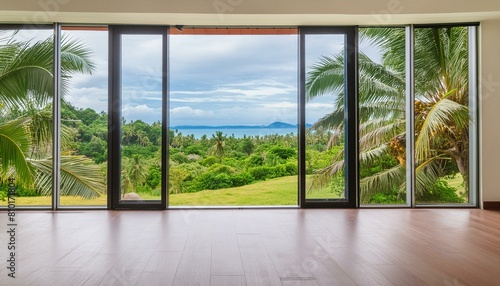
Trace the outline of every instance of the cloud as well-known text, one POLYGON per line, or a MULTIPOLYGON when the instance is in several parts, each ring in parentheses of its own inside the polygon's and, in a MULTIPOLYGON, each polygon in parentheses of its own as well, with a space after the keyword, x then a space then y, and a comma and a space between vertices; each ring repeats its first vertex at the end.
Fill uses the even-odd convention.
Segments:
POLYGON ((281 102, 270 102, 262 103, 259 105, 263 108, 268 109, 290 109, 297 110, 298 104, 297 102, 293 102, 283 101, 281 102))
POLYGON ((318 102, 316 103, 306 103, 306 109, 324 109, 333 110, 335 107, 336 106, 332 103, 322 103, 318 102))
POLYGON ((65 100, 71 103, 75 107, 84 109, 89 108, 93 109, 98 112, 103 111, 107 112, 108 108, 108 92, 107 88, 89 87, 82 87, 80 88, 71 88, 67 95, 65 96, 65 100))
POLYGON ((145 104, 135 105, 131 105, 127 104, 122 106, 122 115, 125 119, 130 120, 141 120, 145 122, 152 123, 152 122, 161 121, 162 117, 162 112, 161 107, 157 108, 158 107, 151 107, 145 104))
POLYGON ((202 117, 213 116, 215 112, 211 111, 204 110, 198 109, 194 109, 189 106, 180 106, 182 107, 177 107, 170 109, 170 115, 172 116, 179 117, 177 116, 186 117, 202 117))
MULTIPOLYGON (((170 118, 173 125, 195 124, 208 125, 244 124, 253 125, 268 124, 274 121, 297 123, 297 95, 298 91, 297 48, 298 37, 293 35, 268 36, 232 35, 170 35, 169 58, 170 118)), ((150 122, 161 120, 161 42, 158 36, 128 35, 124 41, 124 68, 122 76, 124 93, 122 115, 128 120, 142 120, 150 122)), ((76 75, 70 80, 71 90, 66 99, 79 108, 92 108, 98 111, 107 110, 108 97, 107 93, 108 75, 107 32, 87 31, 63 31, 74 39, 78 39, 93 51, 92 57, 97 67, 92 75, 76 75)), ((307 49, 308 63, 314 63, 317 57, 325 54, 330 55, 344 47, 337 36, 315 36, 309 39, 307 49)), ((307 103, 307 121, 314 121, 334 109, 332 98, 321 97, 307 103)))

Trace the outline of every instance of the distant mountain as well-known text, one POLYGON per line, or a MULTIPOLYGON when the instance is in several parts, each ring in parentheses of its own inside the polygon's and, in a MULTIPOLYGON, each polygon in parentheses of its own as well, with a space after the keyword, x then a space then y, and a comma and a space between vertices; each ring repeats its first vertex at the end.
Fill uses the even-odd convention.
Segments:
MULTIPOLYGON (((216 126, 194 125, 181 125, 170 127, 170 129, 261 129, 265 129, 269 128, 269 129, 292 128, 297 128, 298 124, 292 124, 281 122, 274 122, 268 125, 259 125, 261 126, 254 125, 230 125, 216 126)), ((307 129, 308 128, 313 125, 309 124, 306 124, 307 129)))

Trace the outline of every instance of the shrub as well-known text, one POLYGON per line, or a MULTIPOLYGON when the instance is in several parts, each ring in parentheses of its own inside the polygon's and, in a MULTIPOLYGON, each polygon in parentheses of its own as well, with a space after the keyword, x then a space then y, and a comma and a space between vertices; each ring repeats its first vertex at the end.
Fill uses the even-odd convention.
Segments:
POLYGON ((231 177, 232 187, 236 187, 245 185, 249 184, 254 181, 254 177, 247 172, 243 172, 243 173, 236 174, 232 176, 231 177))
POLYGON ((398 193, 397 188, 396 188, 391 191, 386 193, 377 193, 373 195, 370 199, 368 203, 371 204, 406 204, 406 203, 405 199, 400 199, 402 198, 406 195, 402 194, 401 193, 400 198, 399 200, 398 197, 398 193))
POLYGON ((417 200, 424 202, 443 203, 462 203, 465 201, 464 198, 459 197, 456 192, 456 188, 449 186, 445 180, 439 180, 427 191, 421 195, 417 195, 417 200))
POLYGON ((169 156, 170 159, 178 163, 185 163, 189 161, 188 157, 183 152, 179 152, 175 154, 169 156))
POLYGON ((189 155, 190 154, 194 154, 202 156, 205 155, 203 151, 202 150, 201 151, 199 146, 187 146, 187 147, 183 149, 184 153, 189 155))
POLYGON ((268 175, 270 172, 272 167, 262 166, 259 166, 255 167, 248 169, 249 174, 257 180, 265 180, 268 175))
POLYGON ((200 165, 208 167, 211 166, 219 162, 219 159, 217 157, 213 156, 207 156, 206 158, 200 161, 200 165))
POLYGON ((270 154, 273 154, 281 158, 286 160, 287 159, 295 156, 296 154, 296 149, 292 148, 289 148, 277 146, 272 148, 269 151, 270 154))
POLYGON ((248 157, 245 161, 246 166, 249 167, 253 167, 262 166, 264 162, 264 160, 262 156, 256 154, 252 154, 252 155, 248 157))
POLYGON ((159 167, 155 165, 153 165, 153 166, 149 168, 147 177, 146 178, 146 183, 149 187, 153 189, 157 187, 161 182, 161 172, 159 167))
POLYGON ((294 163, 290 162, 285 164, 286 171, 288 175, 297 175, 298 173, 298 167, 297 163, 294 163))

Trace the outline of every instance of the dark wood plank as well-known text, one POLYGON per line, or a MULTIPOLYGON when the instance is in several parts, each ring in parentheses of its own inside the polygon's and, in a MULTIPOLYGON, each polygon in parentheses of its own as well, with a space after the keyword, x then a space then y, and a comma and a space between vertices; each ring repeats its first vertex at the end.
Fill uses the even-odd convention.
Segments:
POLYGON ((281 283, 279 276, 269 258, 261 239, 260 235, 256 234, 238 234, 238 240, 246 278, 247 285, 280 285, 281 283))
MULTIPOLYGON (((174 210, 158 212, 124 211, 60 211, 17 211, 19 226, 17 256, 19 267, 14 281, 2 279, 0 284, 13 285, 205 285, 392 285, 497 285, 500 280, 500 212, 475 209, 358 209, 354 210, 328 209, 306 210, 300 209, 174 210)), ((0 268, 0 277, 7 277, 5 261, 0 268)), ((0 213, 0 225, 7 225, 7 216, 0 213)), ((0 241, 7 241, 7 232, 0 231, 0 241)))
POLYGON ((235 232, 229 233, 224 233, 219 232, 217 236, 212 238, 211 257, 211 276, 244 276, 244 271, 241 256, 236 233, 235 232))
POLYGON ((211 276, 210 283, 211 286, 245 286, 247 285, 245 276, 211 276))

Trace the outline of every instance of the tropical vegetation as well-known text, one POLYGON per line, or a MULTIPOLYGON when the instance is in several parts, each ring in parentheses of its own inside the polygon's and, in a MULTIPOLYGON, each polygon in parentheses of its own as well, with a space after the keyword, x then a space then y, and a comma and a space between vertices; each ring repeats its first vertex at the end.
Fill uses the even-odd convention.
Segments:
MULTIPOLYGON (((52 138, 54 133, 52 112, 53 96, 53 42, 51 38, 41 41, 17 41, 14 33, 1 39, 0 54, 0 184, 5 185, 9 177, 14 177, 21 190, 43 195, 50 195, 52 191, 52 138)), ((61 132, 61 151, 60 166, 61 182, 60 186, 62 195, 76 195, 88 198, 98 197, 104 194, 105 188, 100 169, 89 158, 75 153, 69 146, 74 132, 73 128, 63 125, 61 132)), ((64 96, 67 90, 68 82, 75 73, 86 74, 91 73, 94 67, 90 57, 90 51, 76 41, 64 39, 62 43, 61 54, 61 73, 62 101, 64 105, 64 96)))
MULTIPOLYGON (((415 33, 415 162, 417 199, 422 202, 464 202, 468 189, 469 135, 467 29, 462 27, 417 29, 415 33), (463 194, 457 193, 457 185, 463 185, 463 194)), ((52 40, 38 41, 18 41, 10 34, 0 46, 0 196, 6 189, 7 178, 16 176, 19 195, 25 197, 48 195, 52 193, 53 81, 52 63, 53 49, 52 40)), ((217 194, 220 205, 223 198, 244 203, 248 198, 235 199, 234 192, 252 192, 252 188, 260 188, 285 182, 292 192, 277 187, 287 197, 297 191, 296 177, 298 173, 298 139, 296 134, 236 137, 218 130, 197 138, 191 134, 185 135, 178 130, 169 130, 168 140, 168 187, 173 199, 170 204, 179 204, 197 198, 205 201, 210 193, 217 194)), ((361 201, 365 203, 385 204, 404 203, 406 191, 405 45, 405 30, 396 28, 360 28, 361 37, 381 51, 382 59, 378 63, 363 53, 359 54, 360 175, 361 201)), ((88 108, 78 108, 65 100, 69 82, 74 74, 91 74, 95 68, 89 50, 77 41, 64 38, 61 56, 62 82, 61 119, 61 193, 69 198, 78 197, 89 199, 103 196, 106 192, 108 115, 88 108)), ((344 113, 343 74, 344 68, 343 53, 323 57, 311 67, 307 77, 306 90, 308 101, 331 93, 338 94, 334 109, 307 129, 305 158, 309 197, 341 197, 344 191, 343 172, 343 141, 344 113)), ((162 126, 160 122, 127 121, 123 118, 121 136, 122 194, 135 193, 144 199, 160 198, 161 177, 165 167, 161 165, 162 126)), ((265 203, 280 204, 275 195, 273 200, 265 203)))
MULTIPOLYGON (((463 202, 468 190, 469 128, 470 123, 468 103, 469 98, 468 75, 468 32, 466 27, 455 27, 451 28, 420 28, 415 30, 415 116, 415 156, 416 190, 417 202, 463 202), (455 177, 458 172, 463 178, 464 193, 460 196, 447 185, 446 178, 455 177)), ((359 117, 360 179, 361 199, 362 203, 369 203, 381 196, 390 197, 392 202, 404 202, 406 190, 406 172, 405 63, 405 30, 396 28, 367 28, 359 30, 362 38, 381 51, 381 63, 376 62, 363 53, 359 53, 359 117)), ((309 100, 331 93, 337 93, 336 107, 333 111, 314 124, 313 129, 331 129, 336 131, 331 139, 329 146, 336 146, 342 137, 344 124, 343 117, 344 110, 343 77, 343 53, 330 56, 325 56, 311 68, 306 84, 307 96, 309 100)), ((343 157, 333 157, 330 165, 316 172, 313 186, 327 184, 332 178, 342 175, 344 164, 343 157)))

